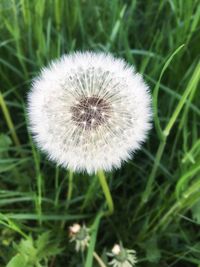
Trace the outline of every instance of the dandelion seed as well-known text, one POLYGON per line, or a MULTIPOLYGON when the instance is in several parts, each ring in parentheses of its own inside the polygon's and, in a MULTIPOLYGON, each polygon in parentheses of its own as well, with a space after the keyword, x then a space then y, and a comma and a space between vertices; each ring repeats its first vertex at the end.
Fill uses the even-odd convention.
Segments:
POLYGON ((86 171, 91 174, 100 170, 110 171, 111 169, 120 167, 122 162, 128 160, 146 138, 147 133, 150 128, 151 112, 151 100, 148 88, 140 75, 136 73, 133 67, 127 64, 124 60, 115 58, 110 54, 87 52, 84 53, 79 52, 68 55, 65 55, 53 62, 47 67, 42 70, 38 77, 34 80, 31 91, 28 96, 28 109, 30 121, 30 128, 39 147, 48 154, 49 158, 57 163, 74 171, 86 171))
POLYGON ((85 249, 88 245, 90 240, 89 230, 84 224, 82 227, 78 224, 73 224, 73 225, 69 227, 69 232, 70 242, 75 242, 75 248, 77 252, 80 251, 84 251, 85 249))
POLYGON ((112 249, 111 253, 107 253, 108 256, 112 257, 112 259, 109 263, 109 265, 111 265, 114 267, 133 267, 137 263, 136 252, 133 250, 131 250, 123 248, 123 246, 116 243, 112 249))

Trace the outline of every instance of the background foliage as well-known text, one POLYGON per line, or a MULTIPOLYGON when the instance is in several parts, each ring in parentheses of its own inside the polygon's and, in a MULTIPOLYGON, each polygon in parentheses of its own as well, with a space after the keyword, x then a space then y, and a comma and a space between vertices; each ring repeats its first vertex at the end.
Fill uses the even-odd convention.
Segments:
POLYGON ((200 235, 199 231, 200 217, 200 142, 199 134, 200 124, 200 107, 199 103, 200 93, 198 86, 200 75, 199 50, 200 36, 200 6, 198 0, 144 0, 123 1, 89 0, 0 0, 0 157, 0 266, 6 266, 11 259, 9 267, 44 266, 84 266, 86 255, 75 254, 73 244, 68 242, 67 229, 72 222, 84 222, 89 226, 94 224, 98 233, 94 249, 106 260, 105 249, 110 249, 117 240, 122 240, 125 247, 136 249, 139 261, 137 266, 170 267, 174 266, 189 267, 200 267, 200 235), (31 79, 52 59, 74 50, 94 50, 109 51, 135 65, 137 70, 143 74, 152 91, 154 108, 154 128, 142 150, 120 169, 107 175, 115 205, 115 213, 110 217, 94 221, 104 201, 103 195, 96 177, 89 177, 85 174, 73 177, 73 188, 71 197, 68 190, 69 174, 66 170, 57 167, 46 159, 35 147, 28 132, 25 106, 27 93, 30 87, 31 79), (25 265, 18 257, 23 254, 25 265))

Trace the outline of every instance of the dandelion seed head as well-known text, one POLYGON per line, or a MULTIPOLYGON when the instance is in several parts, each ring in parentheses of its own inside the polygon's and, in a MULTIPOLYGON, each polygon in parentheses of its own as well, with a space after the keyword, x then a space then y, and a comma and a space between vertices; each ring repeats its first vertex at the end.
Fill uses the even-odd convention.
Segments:
POLYGON ((90 231, 85 225, 81 226, 78 224, 76 223, 69 227, 69 232, 70 242, 75 242, 75 249, 77 252, 80 251, 84 251, 85 249, 88 245, 90 240, 90 236, 89 231, 90 231))
POLYGON ((115 58, 111 54, 87 52, 84 53, 78 52, 63 56, 59 59, 54 61, 47 67, 42 70, 38 77, 34 80, 31 91, 28 96, 28 108, 30 128, 39 147, 48 154, 49 158, 58 164, 69 168, 74 171, 86 171, 90 174, 102 169, 109 172, 112 168, 119 168, 122 162, 130 159, 132 155, 146 139, 147 133, 151 126, 151 99, 148 88, 140 75, 136 73, 133 67, 127 64, 124 60, 115 58))
POLYGON ((124 248, 122 245, 116 244, 112 247, 111 253, 107 253, 108 256, 112 258, 113 259, 109 262, 109 266, 110 265, 114 267, 134 267, 137 262, 136 254, 135 250, 132 250, 124 248))

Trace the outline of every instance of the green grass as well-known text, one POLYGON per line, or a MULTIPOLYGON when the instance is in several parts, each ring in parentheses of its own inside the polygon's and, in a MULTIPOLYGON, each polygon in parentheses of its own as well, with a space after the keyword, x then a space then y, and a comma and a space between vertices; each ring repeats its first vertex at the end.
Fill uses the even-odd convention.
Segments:
MULTIPOLYGON (((125 247, 137 250, 138 266, 151 267, 200 267, 200 126, 200 92, 199 87, 200 71, 199 54, 200 32, 200 6, 198 0, 168 0, 162 1, 144 0, 123 1, 115 0, 65 0, 0 0, 0 176, 0 266, 5 266, 17 253, 16 244, 23 240, 20 246, 29 247, 33 254, 37 245, 42 251, 42 266, 56 267, 71 266, 98 266, 96 261, 91 262, 94 249, 106 263, 105 251, 111 249, 114 243, 122 241, 125 247), (154 108, 154 126, 147 141, 141 150, 119 170, 107 174, 110 188, 115 205, 115 213, 109 217, 101 217, 101 209, 105 200, 97 178, 76 174, 72 177, 71 173, 52 164, 35 148, 27 128, 26 100, 32 78, 52 59, 74 50, 110 51, 115 55, 124 58, 141 72, 151 89, 154 108), (74 253, 74 245, 68 240, 68 226, 74 222, 85 223, 93 228, 91 243, 87 253, 83 255, 74 253), (54 242, 48 254, 44 248, 52 242, 54 242)), ((11 266, 23 267, 17 258, 18 264, 11 266)))

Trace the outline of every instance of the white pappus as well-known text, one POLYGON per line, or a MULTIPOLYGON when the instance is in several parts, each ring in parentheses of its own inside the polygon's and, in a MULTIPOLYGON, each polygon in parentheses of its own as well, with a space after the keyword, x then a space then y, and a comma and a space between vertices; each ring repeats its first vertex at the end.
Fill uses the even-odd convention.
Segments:
POLYGON ((76 52, 68 55, 64 55, 59 59, 51 62, 48 67, 43 68, 39 76, 34 79, 31 90, 28 95, 28 104, 29 124, 35 140, 40 148, 48 154, 49 158, 57 163, 74 171, 86 171, 90 174, 101 170, 110 171, 111 169, 120 167, 121 163, 131 158, 133 152, 139 148, 141 144, 145 139, 148 131, 151 127, 151 119, 152 115, 151 106, 151 99, 148 88, 140 74, 136 73, 133 67, 129 65, 122 59, 115 58, 110 54, 90 52, 76 52))

